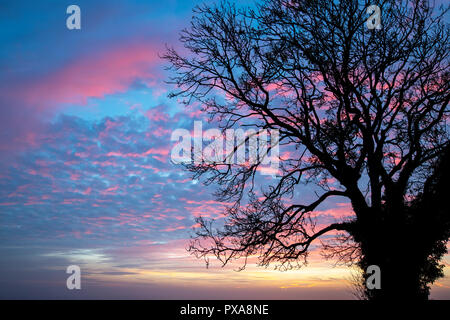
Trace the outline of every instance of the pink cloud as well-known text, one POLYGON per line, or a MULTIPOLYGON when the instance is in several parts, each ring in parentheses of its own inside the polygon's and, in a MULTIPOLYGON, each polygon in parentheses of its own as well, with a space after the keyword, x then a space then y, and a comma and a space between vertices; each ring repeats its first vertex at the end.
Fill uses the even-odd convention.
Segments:
POLYGON ((346 218, 354 216, 354 213, 350 203, 336 203, 337 206, 333 208, 324 210, 315 210, 313 213, 318 216, 330 216, 335 218, 338 219, 346 218))
POLYGON ((82 192, 82 194, 87 195, 91 194, 92 189, 90 188, 92 187, 88 187, 87 189, 82 192))
POLYGON ((108 188, 107 189, 100 192, 103 195, 112 195, 116 194, 116 192, 119 188, 119 187, 117 184, 116 186, 108 188))
POLYGON ((175 227, 169 227, 165 229, 161 230, 167 232, 171 232, 173 231, 185 229, 187 227, 182 226, 179 226, 175 227))
POLYGON ((169 154, 170 150, 169 148, 159 147, 161 148, 151 148, 146 151, 142 153, 123 153, 119 151, 108 152, 107 156, 111 157, 113 156, 129 158, 137 158, 146 157, 152 155, 156 158, 156 156, 161 156, 165 157, 169 154))
POLYGON ((157 55, 157 51, 152 45, 142 44, 143 45, 125 46, 103 51, 90 56, 83 57, 78 60, 68 64, 63 68, 48 76, 30 84, 21 90, 21 96, 25 98, 28 103, 33 104, 39 104, 42 108, 51 104, 68 103, 86 103, 87 98, 92 97, 101 98, 108 94, 125 91, 132 83, 136 78, 153 78, 155 74, 153 67, 160 61, 157 55))
POLYGON ((166 113, 160 110, 157 109, 159 109, 157 106, 156 108, 152 108, 146 111, 145 114, 147 118, 151 121, 162 122, 167 122, 169 118, 169 115, 166 113))
MULTIPOLYGON (((154 82, 157 87, 160 77, 158 66, 162 63, 158 56, 158 49, 155 44, 147 43, 123 44, 108 48, 101 48, 94 53, 87 55, 78 56, 58 69, 39 77, 29 77, 20 81, 14 81, 0 89, 0 94, 9 107, 3 109, 0 117, 2 130, 0 137, 0 151, 15 151, 27 147, 39 147, 41 134, 46 129, 42 119, 52 117, 54 112, 61 108, 66 104, 80 104, 85 105, 89 98, 101 98, 106 95, 126 91, 138 78, 144 83, 154 82)), ((6 158, 7 152, 3 152, 1 156, 6 158)))

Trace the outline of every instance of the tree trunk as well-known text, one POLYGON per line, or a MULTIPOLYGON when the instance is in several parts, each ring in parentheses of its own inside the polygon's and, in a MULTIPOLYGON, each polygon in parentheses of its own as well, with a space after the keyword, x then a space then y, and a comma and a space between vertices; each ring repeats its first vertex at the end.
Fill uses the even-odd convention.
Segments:
POLYGON ((397 300, 401 299, 416 300, 427 300, 429 295, 429 284, 442 275, 442 271, 439 265, 439 257, 432 254, 436 244, 432 239, 427 238, 427 233, 424 234, 423 229, 410 219, 413 219, 406 208, 401 212, 391 216, 387 210, 382 214, 370 215, 377 219, 372 218, 364 223, 358 223, 358 230, 354 237, 356 241, 360 244, 362 256, 359 264, 364 274, 363 281, 364 291, 367 298, 372 300, 397 300), (375 265, 379 267, 381 272, 381 289, 367 289, 366 279, 372 275, 365 272, 370 265, 375 265))

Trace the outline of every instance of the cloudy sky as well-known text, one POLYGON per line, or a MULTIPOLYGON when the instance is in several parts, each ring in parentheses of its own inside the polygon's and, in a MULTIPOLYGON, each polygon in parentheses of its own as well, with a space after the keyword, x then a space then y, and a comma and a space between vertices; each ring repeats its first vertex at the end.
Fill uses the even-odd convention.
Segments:
MULTIPOLYGON (((214 261, 209 269, 185 251, 197 216, 220 218, 225 204, 217 202, 212 195, 215 186, 206 187, 170 161, 171 133, 178 128, 192 129, 194 120, 205 120, 197 104, 187 108, 166 96, 172 88, 165 81, 168 75, 164 68, 167 63, 159 58, 166 44, 177 47, 178 31, 188 26, 193 7, 206 1, 48 1, 21 1, 0 2, 0 298, 135 298, 139 299, 192 298, 302 299, 331 298, 350 299, 352 270, 322 259, 315 249, 307 267, 296 271, 282 272, 251 266, 241 272, 233 271, 239 264, 223 269, 214 261), (81 266, 82 290, 66 289, 66 267, 73 264, 81 266), (81 30, 68 30, 66 9, 71 3, 81 7, 81 30)), ((326 202, 315 213, 323 224, 351 215, 349 203, 326 202)), ((450 298, 450 257, 446 256, 446 277, 433 286, 432 298, 450 298)), ((303 199, 312 198, 314 189, 301 190, 303 199)), ((266 175, 260 179, 273 179, 266 175)))

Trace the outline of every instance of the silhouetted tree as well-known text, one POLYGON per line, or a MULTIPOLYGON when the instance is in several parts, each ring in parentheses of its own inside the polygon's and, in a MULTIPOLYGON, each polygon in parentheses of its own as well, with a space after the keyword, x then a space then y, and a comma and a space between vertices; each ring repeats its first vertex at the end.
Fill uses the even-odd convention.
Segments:
POLYGON ((190 247, 191 252, 199 257, 214 255, 225 264, 234 259, 243 259, 245 265, 249 256, 258 255, 260 266, 275 262, 285 269, 300 266, 305 261, 312 243, 325 234, 335 235, 334 240, 324 242, 324 255, 348 263, 358 263, 363 270, 370 264, 381 267, 381 290, 365 290, 366 298, 427 298, 430 284, 443 273, 439 261, 445 251, 449 233, 449 214, 443 203, 443 189, 448 177, 448 151, 437 166, 436 160, 449 146, 448 122, 449 84, 449 29, 443 17, 448 10, 424 0, 361 1, 353 0, 325 0, 309 1, 271 0, 251 9, 239 9, 226 2, 217 6, 197 8, 190 28, 182 32, 180 40, 189 53, 182 55, 170 47, 164 55, 175 72, 171 81, 179 87, 171 96, 186 98, 184 102, 199 101, 223 130, 244 126, 279 130, 281 147, 295 147, 296 151, 281 159, 279 174, 273 185, 256 195, 253 191, 255 174, 260 164, 246 165, 207 163, 187 165, 196 177, 206 176, 206 183, 218 183, 218 200, 234 202, 227 210, 225 221, 217 227, 211 221, 199 218, 200 228, 190 247), (354 217, 318 229, 312 212, 324 201, 335 196, 349 198, 354 212, 354 217), (295 190, 304 182, 317 184, 325 191, 311 203, 290 203, 295 190), (381 10, 381 28, 368 29, 367 7, 377 5, 381 10))

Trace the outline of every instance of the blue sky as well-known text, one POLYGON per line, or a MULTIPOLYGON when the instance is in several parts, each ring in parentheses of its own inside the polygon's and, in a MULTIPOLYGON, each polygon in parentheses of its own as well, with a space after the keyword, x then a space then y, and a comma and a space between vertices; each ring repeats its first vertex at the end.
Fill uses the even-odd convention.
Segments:
MULTIPOLYGON (((231 268, 222 269, 213 264, 211 269, 205 269, 204 263, 189 256, 185 249, 197 215, 221 218, 223 204, 213 199, 214 186, 203 186, 180 167, 170 163, 171 132, 177 128, 192 129, 194 120, 205 120, 197 105, 187 108, 166 97, 171 87, 165 83, 168 75, 159 56, 167 44, 177 47, 178 32, 189 25, 193 7, 205 1, 3 1, 0 5, 0 236, 0 298, 255 298, 352 298, 349 282, 351 270, 344 267, 333 267, 333 261, 325 262, 313 252, 310 267, 301 270, 285 273, 251 267, 246 271, 237 273, 231 268), (83 290, 71 292, 65 288, 66 275, 65 270, 69 264, 81 265, 83 290), (81 8, 82 30, 67 30, 66 25, 66 7, 75 3, 81 8)), ((329 202, 318 208, 317 213, 325 222, 351 215, 349 203, 329 202)), ((450 297, 448 276, 432 290, 436 297, 450 297)), ((305 188, 300 196, 307 199, 314 197, 313 188, 305 188)), ((260 181, 271 180, 266 175, 260 181)))

